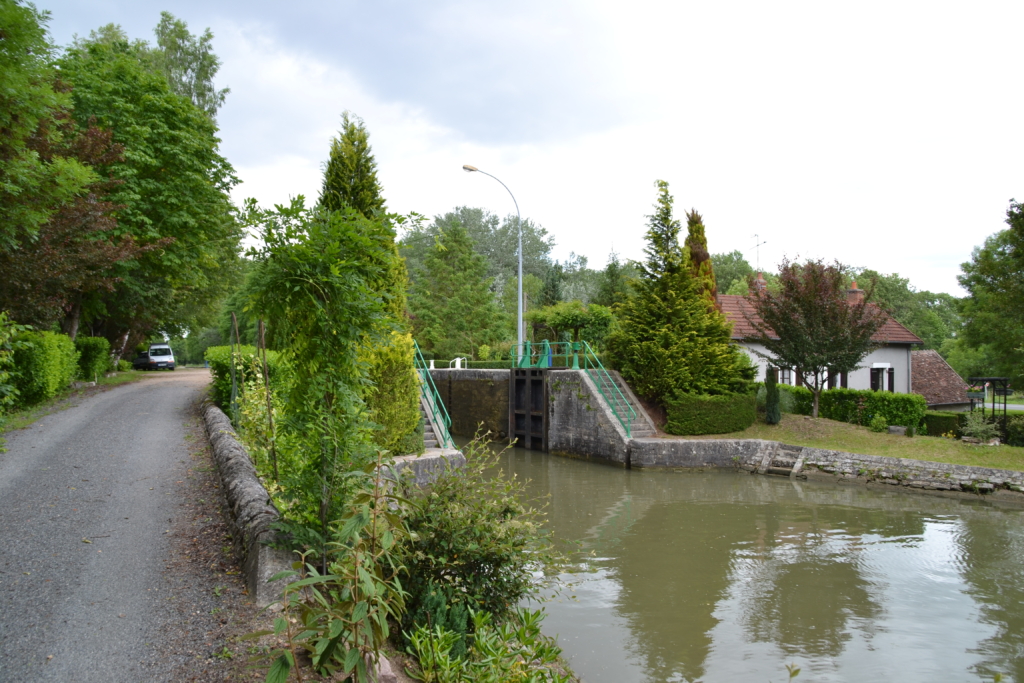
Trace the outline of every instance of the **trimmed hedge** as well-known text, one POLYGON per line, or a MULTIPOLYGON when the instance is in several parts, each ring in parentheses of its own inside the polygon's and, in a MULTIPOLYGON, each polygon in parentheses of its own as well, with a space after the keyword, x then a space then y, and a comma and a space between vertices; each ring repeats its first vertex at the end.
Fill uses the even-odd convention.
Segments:
POLYGON ((945 411, 926 411, 922 423, 924 427, 924 433, 930 436, 942 436, 951 432, 956 436, 961 436, 961 421, 964 413, 945 411))
POLYGON ((756 418, 756 394, 697 395, 681 394, 672 399, 665 400, 667 421, 665 428, 666 433, 678 435, 721 434, 741 431, 751 426, 756 418))
POLYGON ((857 390, 838 388, 822 392, 819 403, 819 416, 868 427, 875 417, 880 416, 886 420, 888 426, 895 425, 916 428, 920 425, 927 411, 927 406, 924 397, 918 394, 906 394, 881 391, 857 390))
POLYGON ((87 381, 92 381, 105 374, 110 366, 110 345, 107 339, 100 337, 88 337, 78 336, 75 340, 75 347, 79 354, 78 366, 79 370, 79 377, 87 381))
POLYGON ((811 415, 813 406, 813 395, 811 391, 805 387, 801 387, 779 384, 778 387, 780 395, 780 407, 782 412, 804 415, 811 415))
POLYGON ((78 373, 78 352, 73 341, 66 335, 50 332, 27 332, 18 336, 15 341, 22 342, 14 351, 15 385, 18 392, 18 403, 23 406, 33 405, 54 397, 60 391, 66 388, 78 373))
MULTIPOLYGON (((215 346, 207 348, 204 359, 209 362, 213 378, 211 389, 211 398, 226 412, 230 410, 231 390, 231 346, 215 346)), ((261 373, 261 365, 254 362, 256 350, 254 346, 241 346, 237 348, 236 382, 240 388, 255 369, 261 373)), ((269 349, 266 353, 269 373, 273 388, 273 380, 283 367, 279 359, 279 353, 269 349)))

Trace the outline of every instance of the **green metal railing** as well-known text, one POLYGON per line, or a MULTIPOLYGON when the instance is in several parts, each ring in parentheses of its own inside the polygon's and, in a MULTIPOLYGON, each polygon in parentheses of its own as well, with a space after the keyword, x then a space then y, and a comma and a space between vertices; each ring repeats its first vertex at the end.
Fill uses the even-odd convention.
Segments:
POLYGON ((414 363, 420 379, 421 395, 427 408, 436 438, 440 447, 445 448, 456 448, 455 444, 450 434, 451 421, 430 374, 429 368, 422 355, 418 344, 414 341, 415 354, 414 363))
POLYGON ((513 345, 510 354, 513 367, 524 368, 564 368, 584 370, 591 379, 619 422, 625 430, 627 438, 631 438, 631 427, 637 416, 636 410, 624 394, 611 374, 603 365, 597 355, 586 341, 574 342, 551 342, 544 340, 536 343, 524 342, 520 351, 519 345, 513 345))

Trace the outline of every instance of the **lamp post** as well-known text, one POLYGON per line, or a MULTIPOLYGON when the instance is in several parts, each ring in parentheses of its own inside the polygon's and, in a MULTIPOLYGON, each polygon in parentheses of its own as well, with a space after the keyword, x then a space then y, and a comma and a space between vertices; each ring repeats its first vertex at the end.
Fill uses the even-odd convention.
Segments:
POLYGON ((514 196, 506 185, 498 178, 471 165, 463 165, 463 170, 467 172, 479 172, 492 178, 501 184, 512 197, 517 213, 518 247, 518 291, 517 302, 518 306, 517 327, 517 337, 518 349, 517 356, 521 357, 523 350, 523 307, 522 274, 523 254, 521 220, 518 204, 514 196))

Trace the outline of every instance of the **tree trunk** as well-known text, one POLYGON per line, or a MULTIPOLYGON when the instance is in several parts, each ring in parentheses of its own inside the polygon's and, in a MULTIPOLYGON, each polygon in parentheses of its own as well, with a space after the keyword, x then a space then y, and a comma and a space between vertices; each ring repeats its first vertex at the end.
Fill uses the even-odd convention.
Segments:
POLYGON ((820 385, 816 387, 811 388, 813 397, 812 417, 816 419, 818 417, 819 407, 819 399, 821 391, 820 385))
POLYGON ((73 340, 75 340, 79 329, 82 307, 80 297, 73 305, 71 309, 66 315, 62 326, 63 332, 73 340))

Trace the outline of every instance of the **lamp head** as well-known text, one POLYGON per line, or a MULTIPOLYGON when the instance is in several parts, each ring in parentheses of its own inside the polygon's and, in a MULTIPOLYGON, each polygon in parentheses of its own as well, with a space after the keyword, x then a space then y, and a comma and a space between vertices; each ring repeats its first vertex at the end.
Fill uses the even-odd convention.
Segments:
POLYGON ((475 172, 479 170, 479 169, 471 165, 466 164, 462 167, 464 171, 469 172, 475 172))

